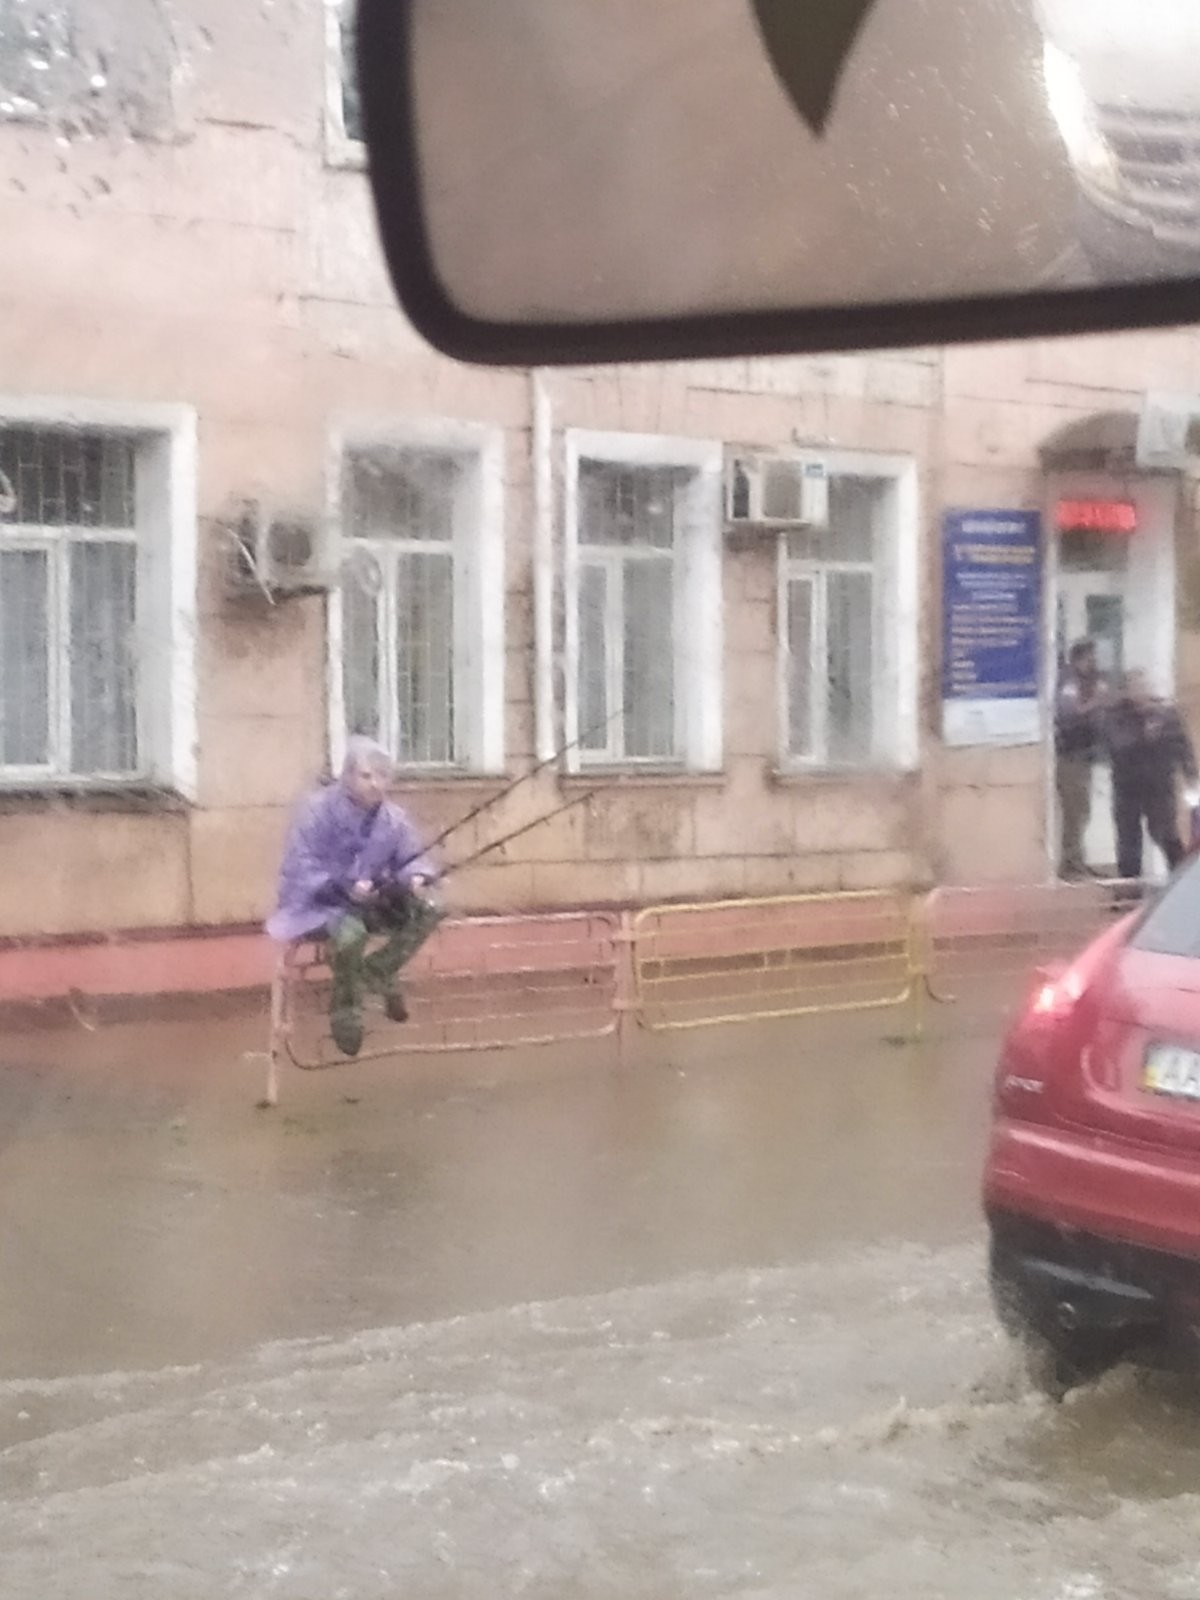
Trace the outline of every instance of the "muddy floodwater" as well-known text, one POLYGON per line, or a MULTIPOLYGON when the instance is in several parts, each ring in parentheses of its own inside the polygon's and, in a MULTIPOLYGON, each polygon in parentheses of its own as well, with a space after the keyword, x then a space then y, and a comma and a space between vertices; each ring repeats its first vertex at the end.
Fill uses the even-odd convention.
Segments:
POLYGON ((258 1113, 260 1023, 248 1017, 8 1035, 0 1081, 0 1595, 10 1600, 196 1600, 222 1595, 306 1600, 691 1599, 697 1596, 1017 1600, 1200 1596, 1200 1403, 1194 1383, 1121 1371, 1053 1406, 1032 1392, 987 1306, 977 1191, 997 1014, 941 1013, 924 1047, 881 1041, 888 1020, 777 1024, 644 1041, 622 1070, 609 1042, 497 1059, 376 1063, 286 1079, 280 1110, 258 1113))

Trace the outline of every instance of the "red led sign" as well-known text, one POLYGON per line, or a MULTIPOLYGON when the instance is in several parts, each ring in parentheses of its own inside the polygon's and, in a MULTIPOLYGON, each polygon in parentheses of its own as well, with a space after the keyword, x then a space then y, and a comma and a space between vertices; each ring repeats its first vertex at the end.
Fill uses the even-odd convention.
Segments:
POLYGON ((1080 531, 1121 534, 1136 533, 1138 526, 1137 508, 1132 502, 1108 500, 1072 500, 1059 501, 1056 508, 1056 525, 1059 532, 1080 531))

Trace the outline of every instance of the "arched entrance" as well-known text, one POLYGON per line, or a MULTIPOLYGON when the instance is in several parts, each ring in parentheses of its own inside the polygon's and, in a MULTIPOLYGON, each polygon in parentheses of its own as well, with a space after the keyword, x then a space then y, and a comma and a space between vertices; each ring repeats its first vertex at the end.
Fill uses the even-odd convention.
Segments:
MULTIPOLYGON (((1044 475, 1046 546, 1046 697, 1051 709, 1058 675, 1069 644, 1083 637, 1094 639, 1102 671, 1114 678, 1129 668, 1144 668, 1158 693, 1171 696, 1175 693, 1175 528, 1179 491, 1179 474, 1141 472, 1136 463, 1137 414, 1112 411, 1073 422, 1051 436, 1039 451, 1044 475)), ((1085 857, 1091 867, 1104 872, 1115 866, 1110 773, 1102 762, 1094 774, 1091 819, 1085 842, 1085 857)), ((1059 825, 1053 770, 1053 715, 1048 725, 1048 844, 1056 867, 1059 825)), ((1146 854, 1147 869, 1159 874, 1164 866, 1156 851, 1146 854)))

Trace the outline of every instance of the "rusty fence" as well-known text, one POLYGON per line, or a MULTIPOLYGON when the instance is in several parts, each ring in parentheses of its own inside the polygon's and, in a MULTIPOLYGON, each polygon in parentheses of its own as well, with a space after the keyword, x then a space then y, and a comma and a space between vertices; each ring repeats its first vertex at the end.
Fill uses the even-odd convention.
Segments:
MULTIPOLYGON (((616 1032, 620 1015, 619 914, 585 912, 527 916, 462 918, 446 921, 404 972, 403 990, 410 1017, 403 1025, 388 1022, 377 999, 368 996, 364 1045, 356 1060, 365 1061, 400 1055, 480 1051, 602 1038, 616 1032)), ((323 945, 304 941, 281 948, 271 993, 271 1028, 266 1105, 278 1102, 280 1069, 285 1060, 307 1072, 345 1064, 329 1033, 330 974, 323 945)))
MULTIPOLYGON (((1020 983, 1046 962, 1068 958, 1137 897, 1134 885, 1091 883, 937 889, 925 896, 877 890, 651 906, 631 914, 592 912, 456 919, 445 922, 404 973, 409 1022, 388 1023, 377 1003, 369 1014, 361 1060, 427 1053, 480 1051, 617 1037, 624 1043, 631 1025, 656 1033, 784 1018, 910 1008, 909 1037, 924 1030, 924 1002, 1015 998, 1020 983)), ((328 1033, 330 977, 321 946, 303 943, 282 949, 272 989, 266 1104, 277 1104, 283 1063, 312 1071, 345 1063, 328 1033)))

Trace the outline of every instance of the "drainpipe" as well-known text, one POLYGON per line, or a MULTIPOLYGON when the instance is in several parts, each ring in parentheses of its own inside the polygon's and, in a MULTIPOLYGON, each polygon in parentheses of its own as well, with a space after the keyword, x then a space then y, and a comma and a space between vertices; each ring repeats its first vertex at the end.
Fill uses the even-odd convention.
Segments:
POLYGON ((533 410, 532 438, 534 489, 533 573, 534 675, 535 739, 537 761, 550 762, 557 747, 554 713, 554 640, 553 621, 554 571, 554 532, 553 407, 543 368, 531 373, 533 410))

